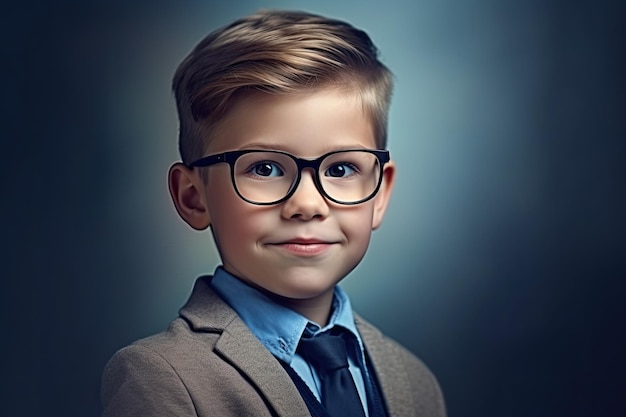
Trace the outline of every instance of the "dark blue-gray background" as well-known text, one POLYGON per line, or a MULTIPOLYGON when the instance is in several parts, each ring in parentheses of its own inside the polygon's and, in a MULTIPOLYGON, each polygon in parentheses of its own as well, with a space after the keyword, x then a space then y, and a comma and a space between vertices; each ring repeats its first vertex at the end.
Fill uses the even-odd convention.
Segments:
POLYGON ((188 295, 195 276, 212 270, 218 261, 208 233, 191 232, 176 216, 166 190, 166 169, 176 158, 176 116, 169 82, 178 63, 203 35, 239 16, 263 8, 301 8, 350 21, 369 32, 397 79, 390 124, 390 150, 398 165, 398 182, 386 222, 374 236, 367 258, 344 283, 357 310, 421 357, 441 380, 451 416, 624 416, 624 258, 625 169, 624 8, 621 2, 446 0, 434 1, 99 2, 65 1, 4 5, 0 19, 2 34, 2 166, 2 240, 1 415, 87 416, 99 414, 99 379, 104 362, 121 346, 166 327, 188 295))

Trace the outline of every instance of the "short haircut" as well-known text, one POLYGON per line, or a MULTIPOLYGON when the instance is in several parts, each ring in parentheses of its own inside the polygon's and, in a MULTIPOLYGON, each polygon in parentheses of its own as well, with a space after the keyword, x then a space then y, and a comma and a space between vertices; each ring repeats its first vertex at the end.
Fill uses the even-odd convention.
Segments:
POLYGON ((212 133, 220 120, 246 91, 259 91, 271 94, 300 93, 328 87, 336 87, 357 95, 367 115, 372 119, 377 148, 386 149, 388 113, 394 78, 388 68, 379 61, 377 48, 366 33, 345 22, 299 11, 261 11, 213 32, 203 39, 182 62, 174 75, 173 86, 179 117, 179 148, 183 162, 188 165, 203 156, 212 133))

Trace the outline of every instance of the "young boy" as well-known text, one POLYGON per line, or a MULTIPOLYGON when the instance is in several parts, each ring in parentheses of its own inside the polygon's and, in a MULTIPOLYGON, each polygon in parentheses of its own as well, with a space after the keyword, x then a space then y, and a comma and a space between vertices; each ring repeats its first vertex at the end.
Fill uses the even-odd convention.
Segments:
POLYGON ((260 12, 218 30, 202 40, 178 68, 173 83, 179 113, 181 162, 169 169, 169 190, 178 213, 192 228, 200 230, 210 227, 223 263, 212 276, 198 278, 189 300, 166 331, 117 351, 104 370, 102 392, 104 416, 425 416, 445 416, 444 400, 434 377, 418 359, 352 312, 348 296, 336 285, 355 267, 366 253, 371 233, 381 224, 393 187, 395 168, 386 149, 386 122, 392 86, 392 74, 377 58, 377 50, 367 35, 346 23, 300 12, 260 12))

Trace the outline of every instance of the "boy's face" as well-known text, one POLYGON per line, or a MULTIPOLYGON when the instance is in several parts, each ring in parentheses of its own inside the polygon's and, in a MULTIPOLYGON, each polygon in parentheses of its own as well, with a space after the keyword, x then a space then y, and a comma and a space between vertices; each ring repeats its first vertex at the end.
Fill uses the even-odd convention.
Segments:
MULTIPOLYGON (((393 163, 385 164, 381 189, 373 199, 357 205, 340 205, 325 199, 315 187, 312 169, 303 169, 301 180, 294 194, 287 200, 276 205, 264 206, 250 204, 238 197, 231 181, 229 164, 221 163, 209 168, 207 181, 201 187, 199 198, 210 223, 225 269, 251 285, 278 296, 297 310, 298 303, 309 305, 320 302, 330 305, 334 285, 347 275, 359 262, 366 252, 372 230, 380 225, 388 202, 394 175, 393 163)), ((312 159, 334 150, 362 148, 376 149, 372 124, 364 112, 360 101, 348 94, 328 89, 307 93, 287 95, 272 95, 253 93, 238 101, 219 126, 206 151, 206 155, 235 150, 252 149, 267 149, 284 151, 302 158, 312 159)))

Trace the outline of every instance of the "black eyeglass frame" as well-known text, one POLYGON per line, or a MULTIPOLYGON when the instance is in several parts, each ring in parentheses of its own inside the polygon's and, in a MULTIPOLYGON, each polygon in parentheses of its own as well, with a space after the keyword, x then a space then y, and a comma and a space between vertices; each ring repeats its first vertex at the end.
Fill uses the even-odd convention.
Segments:
POLYGON ((314 172, 314 182, 317 189, 325 198, 335 203, 343 205, 355 205, 363 203, 373 198, 378 192, 382 183, 384 165, 390 161, 390 155, 388 150, 370 149, 345 149, 329 152, 315 159, 308 159, 300 158, 284 151, 256 149, 229 151, 204 157, 188 165, 191 170, 195 167, 208 167, 220 163, 228 163, 230 167, 231 179, 234 188, 238 196, 243 200, 251 204, 265 206, 279 204, 289 199, 295 192, 301 180, 303 168, 311 168, 314 172), (258 152, 282 154, 289 157, 294 160, 297 166, 297 176, 291 185, 289 190, 285 196, 278 200, 271 202, 260 202, 252 201, 244 197, 240 192, 237 187, 235 179, 235 163, 240 156, 250 153, 256 153, 258 152), (331 155, 355 151, 371 153, 376 156, 380 166, 380 173, 376 187, 370 195, 360 200, 353 202, 344 202, 331 197, 324 189, 321 184, 319 169, 323 160, 331 155))

